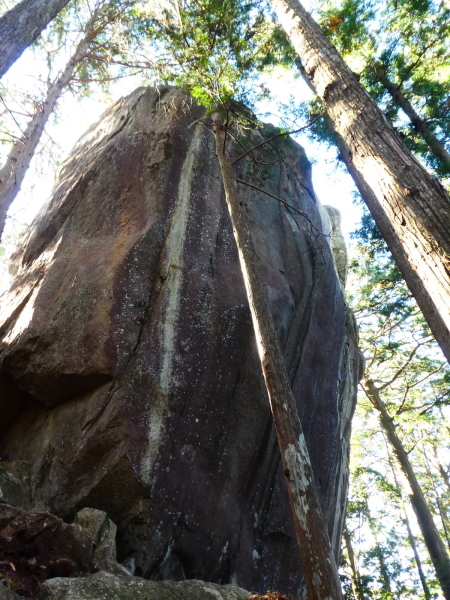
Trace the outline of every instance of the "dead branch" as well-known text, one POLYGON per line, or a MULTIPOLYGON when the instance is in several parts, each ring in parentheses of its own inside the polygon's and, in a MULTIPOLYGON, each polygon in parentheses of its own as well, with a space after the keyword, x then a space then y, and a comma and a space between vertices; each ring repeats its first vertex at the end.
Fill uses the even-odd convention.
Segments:
POLYGON ((315 117, 311 122, 304 126, 295 130, 287 132, 281 132, 272 136, 268 139, 264 140, 255 146, 248 150, 233 161, 232 160, 232 165, 233 165, 252 152, 262 146, 269 142, 270 142, 279 137, 296 134, 297 133, 308 128, 314 124, 324 113, 321 113, 315 117))

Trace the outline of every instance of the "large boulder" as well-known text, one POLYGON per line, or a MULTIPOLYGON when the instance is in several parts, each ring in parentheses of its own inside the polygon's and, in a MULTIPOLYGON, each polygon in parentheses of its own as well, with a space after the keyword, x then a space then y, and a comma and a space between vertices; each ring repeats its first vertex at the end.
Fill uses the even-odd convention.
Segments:
MULTIPOLYGON (((61 172, 53 197, 39 214, 13 259, 14 279, 8 295, 1 330, 0 420, 4 434, 0 446, 1 459, 24 467, 33 506, 70 520, 84 506, 103 510, 118 526, 117 557, 138 575, 153 579, 202 579, 218 583, 234 583, 252 590, 278 589, 299 596, 303 583, 284 477, 256 347, 245 289, 226 205, 212 136, 200 109, 174 89, 141 89, 115 104, 80 140, 61 172)), ((268 296, 306 437, 334 552, 338 555, 347 492, 349 439, 359 365, 354 320, 347 308, 333 261, 330 222, 324 230, 310 178, 310 166, 300 145, 280 137, 249 156, 237 164, 238 176, 288 202, 294 209, 253 188, 240 184, 243 210, 248 210, 268 296)), ((248 147, 275 133, 268 127, 246 134, 248 147)))

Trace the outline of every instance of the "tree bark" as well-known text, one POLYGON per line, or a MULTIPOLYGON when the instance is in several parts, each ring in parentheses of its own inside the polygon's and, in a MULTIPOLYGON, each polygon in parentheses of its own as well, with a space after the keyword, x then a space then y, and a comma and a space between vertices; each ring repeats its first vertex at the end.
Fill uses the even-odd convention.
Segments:
POLYGON ((0 56, 0 79, 31 43, 35 41, 40 34, 62 9, 67 5, 70 0, 23 0, 4 14, 0 19, 0 42, 2 50, 0 56))
POLYGON ((287 374, 267 299, 266 290, 260 273, 258 260, 248 222, 246 206, 240 202, 231 161, 225 151, 226 132, 220 117, 214 115, 214 130, 216 141, 216 152, 219 159, 227 204, 232 224, 248 298, 262 368, 278 439, 289 495, 309 600, 342 600, 342 593, 338 573, 327 532, 306 444, 287 374))
POLYGON ((415 560, 419 575, 423 591, 424 591, 425 600, 431 600, 431 594, 424 574, 420 557, 417 548, 416 542, 412 532, 409 520, 405 509, 404 511, 404 521, 407 529, 409 541, 414 554, 415 560))
POLYGON ((406 96, 404 95, 399 86, 394 83, 389 79, 384 71, 383 65, 375 69, 378 80, 385 88, 390 95, 395 104, 402 109, 409 119, 415 131, 420 134, 428 146, 430 150, 436 157, 442 165, 446 172, 450 172, 450 153, 446 150, 445 146, 438 138, 424 119, 422 119, 406 96))
POLYGON ((450 363, 450 199, 440 183, 428 173, 412 155, 374 102, 362 87, 329 40, 323 34, 318 26, 297 0, 271 0, 272 7, 301 59, 307 78, 318 95, 324 102, 334 130, 340 140, 341 155, 391 251, 395 260, 447 359, 450 363))
POLYGON ((352 587, 354 595, 357 600, 366 600, 363 590, 360 574, 356 564, 355 556, 352 543, 350 534, 347 528, 345 526, 343 533, 343 535, 348 556, 352 573, 352 587))
POLYGON ((412 494, 410 498, 417 517, 418 522, 445 598, 450 600, 450 560, 446 548, 433 519, 432 515, 416 477, 409 459, 408 455, 396 433, 392 417, 389 414, 373 381, 366 380, 364 386, 365 391, 373 406, 379 413, 381 423, 393 448, 402 470, 408 481, 412 494))
POLYGON ((7 211, 18 193, 40 140, 46 124, 64 88, 70 81, 77 66, 83 58, 95 34, 94 25, 99 13, 96 10, 86 26, 84 38, 80 42, 64 70, 51 86, 42 107, 38 109, 28 125, 21 139, 15 142, 0 173, 0 241, 2 236, 6 220, 7 211))

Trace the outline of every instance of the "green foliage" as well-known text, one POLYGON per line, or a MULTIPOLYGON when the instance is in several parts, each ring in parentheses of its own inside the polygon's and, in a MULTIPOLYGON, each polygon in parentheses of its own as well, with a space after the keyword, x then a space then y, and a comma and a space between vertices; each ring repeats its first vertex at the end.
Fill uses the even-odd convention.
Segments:
POLYGON ((319 20, 324 31, 332 40, 373 97, 396 125, 400 134, 412 151, 419 155, 440 177, 447 177, 450 172, 449 167, 431 151, 422 135, 415 128, 388 92, 384 80, 388 79, 411 103, 418 114, 443 143, 450 142, 450 114, 448 100, 450 89, 450 47, 448 43, 450 31, 450 6, 430 0, 386 0, 326 0, 320 4, 319 20))
POLYGON ((136 33, 154 41, 162 67, 160 73, 162 79, 189 91, 198 102, 212 111, 225 107, 231 102, 245 101, 247 105, 253 92, 252 87, 258 70, 271 65, 292 60, 292 51, 282 31, 268 15, 268 5, 261 0, 246 2, 235 0, 197 0, 199 1, 169 4, 162 13, 155 14, 144 5, 135 9, 139 24, 133 26, 136 33))
MULTIPOLYGON (((439 464, 448 464, 448 416, 450 371, 430 333, 417 306, 403 280, 371 216, 366 211, 359 229, 355 232, 350 264, 349 298, 357 317, 360 330, 360 344, 366 359, 366 377, 374 382, 397 428, 397 433, 408 453, 414 471, 441 527, 443 535, 450 490, 439 472, 439 464)), ((404 506, 409 504, 408 489, 397 466, 396 459, 384 435, 376 412, 362 390, 359 396, 352 443, 351 493, 346 527, 353 533, 355 549, 358 553, 363 575, 369 576, 367 598, 420 598, 423 594, 405 523, 404 506), (386 589, 386 576, 390 580, 391 590, 386 589)), ((408 508, 415 532, 416 541, 431 592, 439 589, 412 512, 408 508)))

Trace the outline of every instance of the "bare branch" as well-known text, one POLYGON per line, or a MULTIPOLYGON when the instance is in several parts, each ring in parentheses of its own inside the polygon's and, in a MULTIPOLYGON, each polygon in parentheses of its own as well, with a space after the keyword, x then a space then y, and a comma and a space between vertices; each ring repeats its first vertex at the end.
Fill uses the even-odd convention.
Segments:
POLYGON ((237 158, 232 162, 233 165, 252 152, 258 148, 275 139, 283 136, 292 135, 308 128, 314 124, 324 113, 321 113, 315 117, 311 122, 304 126, 295 130, 287 132, 280 132, 265 140, 248 150, 237 158))

